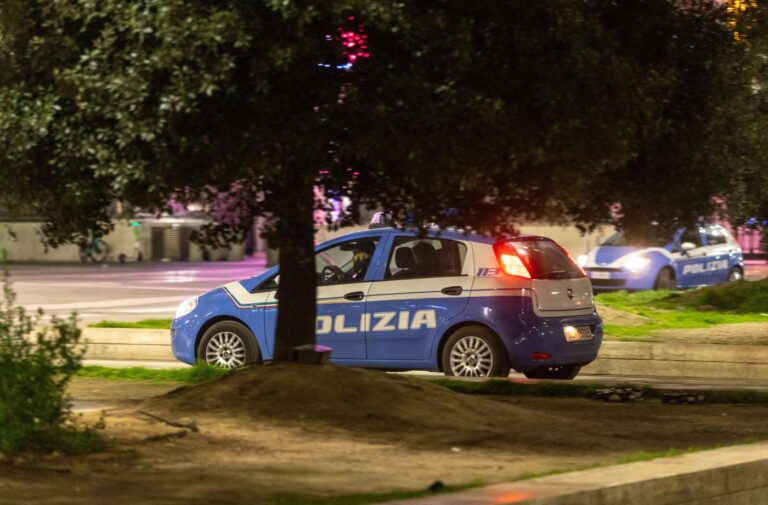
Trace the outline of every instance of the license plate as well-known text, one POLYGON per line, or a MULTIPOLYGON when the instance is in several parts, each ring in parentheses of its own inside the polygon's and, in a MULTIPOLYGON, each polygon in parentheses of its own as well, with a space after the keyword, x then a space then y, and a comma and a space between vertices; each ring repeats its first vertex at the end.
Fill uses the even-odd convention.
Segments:
POLYGON ((568 342, 589 340, 593 340, 594 337, 588 324, 583 326, 563 326, 563 332, 565 337, 568 342))
POLYGON ((610 272, 594 271, 592 272, 591 273, 591 278, 598 279, 610 279, 610 272))

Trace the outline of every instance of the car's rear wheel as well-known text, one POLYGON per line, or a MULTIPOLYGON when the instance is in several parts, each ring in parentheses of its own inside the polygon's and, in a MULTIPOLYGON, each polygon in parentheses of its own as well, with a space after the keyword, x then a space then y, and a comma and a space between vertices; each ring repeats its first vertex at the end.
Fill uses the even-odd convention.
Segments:
POLYGON ((205 362, 215 367, 232 369, 237 368, 258 362, 260 357, 259 349, 254 335, 246 326, 235 321, 219 321, 206 330, 199 342, 197 352, 198 362, 205 362))
POLYGON ((504 377, 508 376, 510 368, 504 348, 496 335, 490 329, 480 326, 465 326, 455 331, 447 340, 443 348, 441 362, 444 373, 449 376, 470 377, 504 377))
POLYGON ((579 372, 581 367, 582 366, 572 364, 570 365, 544 366, 524 373, 527 378, 534 379, 544 379, 567 380, 574 379, 579 372))
POLYGON ((655 281, 654 286, 654 290, 672 290, 676 288, 676 281, 674 273, 670 268, 663 268, 658 274, 655 281))
POLYGON ((737 267, 733 267, 729 272, 727 279, 728 282, 735 282, 743 279, 743 273, 741 269, 737 267))

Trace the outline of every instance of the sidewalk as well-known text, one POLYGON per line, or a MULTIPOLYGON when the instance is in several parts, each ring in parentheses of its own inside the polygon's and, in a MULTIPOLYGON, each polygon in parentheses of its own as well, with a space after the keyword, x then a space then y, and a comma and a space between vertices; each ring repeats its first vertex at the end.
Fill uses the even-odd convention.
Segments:
POLYGON ((768 441, 754 444, 742 445, 641 462, 597 468, 522 481, 495 485, 458 493, 443 494, 421 499, 388 502, 388 505, 481 505, 504 504, 573 505, 755 505, 768 503, 768 441))
POLYGON ((745 272, 745 278, 750 281, 762 279, 768 277, 768 261, 764 260, 744 260, 745 272))

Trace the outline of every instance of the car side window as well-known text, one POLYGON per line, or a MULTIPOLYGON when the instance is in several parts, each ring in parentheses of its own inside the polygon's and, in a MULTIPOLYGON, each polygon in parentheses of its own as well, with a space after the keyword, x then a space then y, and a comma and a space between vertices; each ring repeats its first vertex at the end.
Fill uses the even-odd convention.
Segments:
POLYGON ((331 285, 363 281, 370 265, 378 241, 378 237, 350 240, 317 252, 315 256, 315 268, 318 286, 331 285))
POLYGON ((714 245, 723 244, 727 243, 727 239, 724 231, 721 227, 717 226, 711 226, 706 228, 705 233, 708 245, 714 245))
POLYGON ((463 265, 467 254, 467 246, 455 240, 408 237, 397 237, 394 242, 385 274, 385 279, 408 279, 428 277, 462 276, 463 265))
POLYGON ((253 291, 277 290, 279 283, 279 274, 277 274, 261 282, 253 291))
POLYGON ((680 243, 690 242, 696 245, 697 248, 702 246, 701 236, 699 230, 696 228, 692 228, 688 227, 683 233, 680 238, 680 243))

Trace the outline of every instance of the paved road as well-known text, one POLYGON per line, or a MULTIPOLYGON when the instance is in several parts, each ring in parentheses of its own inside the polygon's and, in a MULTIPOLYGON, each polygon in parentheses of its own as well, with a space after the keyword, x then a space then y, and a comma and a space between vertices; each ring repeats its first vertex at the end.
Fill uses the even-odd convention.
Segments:
POLYGON ((11 279, 18 296, 18 303, 32 310, 42 308, 46 313, 64 316, 76 310, 83 323, 105 320, 132 321, 150 318, 167 318, 172 316, 180 302, 187 298, 229 282, 259 274, 266 269, 263 256, 244 261, 232 262, 115 264, 103 265, 61 264, 50 265, 40 264, 15 264, 10 267, 11 279))
POLYGON ((768 260, 747 260, 745 263, 745 278, 748 280, 756 280, 761 279, 768 278, 768 260))
MULTIPOLYGON (((201 293, 225 283, 259 274, 265 270, 265 260, 263 256, 238 262, 162 263, 92 265, 72 264, 16 264, 9 267, 19 303, 30 309, 43 308, 47 314, 67 315, 76 310, 84 323, 105 320, 133 321, 150 318, 167 318, 173 315, 178 304, 188 297, 201 293)), ((747 278, 751 280, 768 277, 768 263, 752 261, 747 264, 747 278)))

